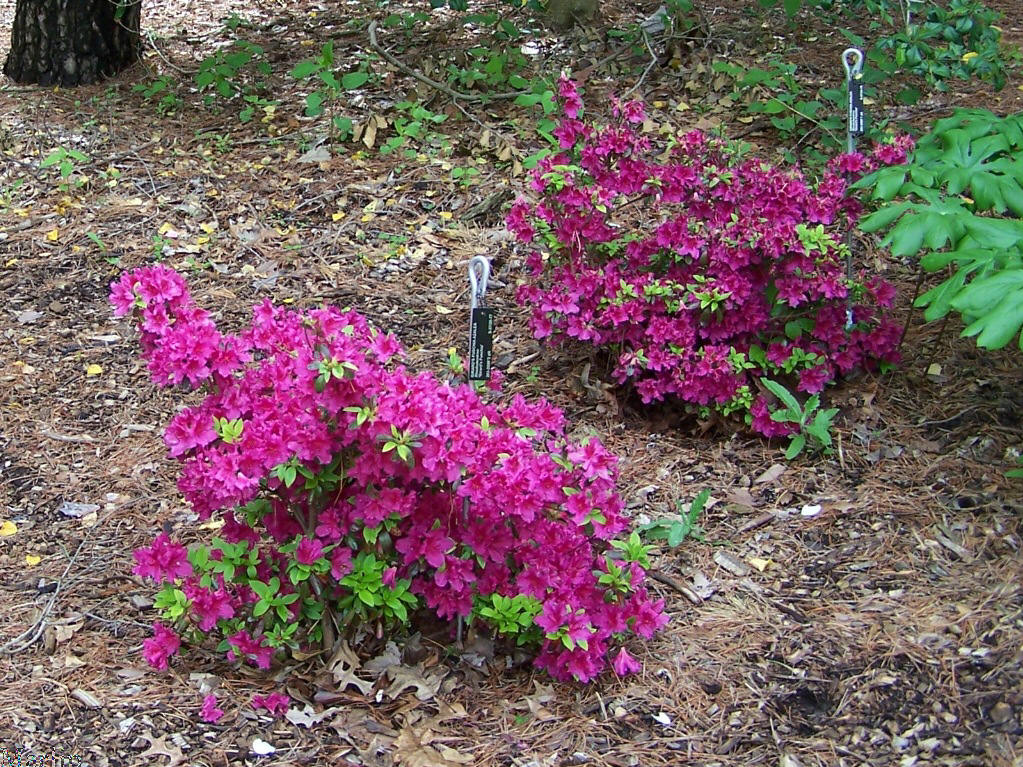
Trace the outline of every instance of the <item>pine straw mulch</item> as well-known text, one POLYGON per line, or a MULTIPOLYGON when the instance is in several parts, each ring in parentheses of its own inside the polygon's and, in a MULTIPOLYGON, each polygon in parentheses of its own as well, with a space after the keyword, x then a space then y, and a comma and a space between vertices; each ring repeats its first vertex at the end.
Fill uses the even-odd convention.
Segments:
MULTIPOLYGON (((18 532, 0 541, 0 746, 82 756, 91 765, 570 765, 1020 765, 1023 754, 1021 487, 1003 479, 1010 451, 1023 446, 1019 352, 981 353, 949 328, 909 324, 903 366, 887 376, 849 381, 830 394, 841 410, 836 456, 782 465, 778 446, 744 436, 698 435, 669 412, 641 413, 610 395, 598 360, 537 347, 511 297, 523 263, 492 208, 472 206, 523 180, 483 164, 481 185, 462 189, 432 157, 393 173, 394 161, 370 152, 303 164, 297 144, 309 127, 297 110, 281 109, 274 125, 282 140, 196 107, 164 121, 129 88, 151 76, 138 70, 113 83, 69 92, 0 90, 0 116, 10 135, 2 181, 26 180, 0 215, 0 336, 0 519, 14 521, 18 532), (658 518, 709 487, 715 500, 701 520, 705 539, 660 552, 655 561, 672 622, 653 642, 629 648, 645 663, 641 675, 584 686, 556 685, 483 637, 469 635, 459 648, 431 630, 397 647, 369 638, 349 653, 341 647, 328 668, 313 660, 270 678, 233 668, 209 652, 192 652, 163 675, 146 670, 139 651, 153 617, 150 588, 130 575, 132 552, 165 526, 189 540, 196 520, 174 490, 174 466, 164 457, 159 431, 186 396, 150 386, 127 327, 110 319, 106 287, 121 269, 150 261, 158 232, 169 262, 189 272, 198 301, 235 327, 263 295, 304 308, 325 301, 352 305, 404 340, 416 365, 438 369, 465 335, 465 263, 476 253, 496 258, 490 300, 499 310, 497 358, 508 374, 506 392, 547 396, 566 409, 579 435, 596 432, 623 458, 622 488, 634 514, 658 518), (89 154, 91 185, 68 192, 36 164, 55 145, 76 145, 89 154), (285 688, 296 703, 288 720, 269 721, 247 707, 252 694, 285 688), (221 726, 198 723, 200 695, 214 688, 227 713, 221 726), (218 152, 209 134, 228 132, 234 145, 218 152), (257 738, 277 751, 256 757, 257 738), (118 179, 97 176, 113 165, 118 179), (85 234, 101 237, 103 253, 85 234)), ((146 21, 166 48, 146 60, 187 66, 193 47, 210 44, 228 5, 153 10, 146 21)), ((463 150, 452 162, 479 151, 464 121, 452 134, 463 150)), ((318 45, 331 31, 307 19, 289 22, 318 45)), ((891 266, 906 311, 914 278, 891 266)), ((0 28, 6 28, 14 3, 1 0, 0 28)), ((648 88, 669 93, 673 85, 651 78, 648 88)), ((291 17, 274 4, 261 18, 291 17)), ((983 91, 958 94, 983 104, 983 91)), ((1019 33, 1018 11, 1005 27, 1019 33)))

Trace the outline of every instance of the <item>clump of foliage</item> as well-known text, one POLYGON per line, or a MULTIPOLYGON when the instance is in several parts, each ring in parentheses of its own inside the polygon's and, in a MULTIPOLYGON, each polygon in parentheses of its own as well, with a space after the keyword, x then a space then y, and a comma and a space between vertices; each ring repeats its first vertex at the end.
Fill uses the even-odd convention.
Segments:
MULTIPOLYGON (((929 133, 920 140, 906 167, 882 168, 862 179, 857 186, 870 191, 873 199, 883 201, 879 209, 859 222, 867 233, 888 230, 882 242, 898 257, 920 257, 920 266, 927 272, 942 272, 950 275, 914 301, 929 322, 940 319, 952 311, 960 314, 966 325, 963 336, 976 336, 978 345, 989 350, 1004 347, 1020 332, 1023 320, 1023 166, 1018 156, 1023 149, 1023 115, 999 117, 986 110, 959 110, 950 117, 935 122, 929 133)), ((1018 342, 1023 350, 1023 335, 1018 342)))
POLYGON ((521 241, 534 245, 528 260, 533 279, 519 288, 518 301, 530 305, 535 336, 584 341, 611 353, 615 380, 632 385, 645 403, 674 398, 700 414, 738 415, 755 430, 767 436, 790 433, 794 425, 772 419, 760 378, 787 381, 806 394, 816 394, 839 375, 897 359, 898 328, 881 314, 894 300, 894 288, 880 278, 862 274, 846 277, 847 247, 839 241, 837 226, 859 211, 856 202, 846 198, 846 176, 871 168, 874 163, 902 161, 908 142, 880 145, 871 159, 855 153, 837 158, 816 185, 798 174, 746 157, 735 147, 696 131, 655 137, 641 131, 645 111, 639 101, 614 106, 614 122, 599 127, 581 120, 582 101, 570 80, 562 79, 559 89, 565 115, 555 132, 562 151, 539 162, 530 182, 537 201, 518 200, 508 215, 508 225, 521 241))
MULTIPOLYGON (((649 637, 668 620, 645 586, 646 548, 613 540, 626 529, 622 500, 616 490, 617 461, 596 438, 578 445, 565 438, 563 413, 544 402, 529 404, 520 395, 504 406, 485 403, 472 388, 406 369, 400 344, 355 312, 326 308, 301 314, 265 302, 255 308, 251 327, 238 335, 221 334, 207 312, 193 303, 184 280, 170 268, 156 265, 124 274, 111 288, 116 315, 132 314, 140 331, 143 356, 157 385, 204 387, 205 400, 175 415, 163 436, 171 455, 183 463, 178 487, 202 520, 216 513, 224 521, 217 537, 187 549, 164 534, 136 554, 136 573, 164 584, 155 603, 163 614, 143 652, 153 666, 164 669, 181 644, 215 638, 226 655, 265 668, 286 651, 332 645, 336 636, 407 626, 422 608, 444 619, 468 617, 539 651, 535 663, 560 679, 590 680, 612 661, 612 647, 629 633, 649 637)), ((614 655, 615 668, 631 667, 623 648, 614 655)))

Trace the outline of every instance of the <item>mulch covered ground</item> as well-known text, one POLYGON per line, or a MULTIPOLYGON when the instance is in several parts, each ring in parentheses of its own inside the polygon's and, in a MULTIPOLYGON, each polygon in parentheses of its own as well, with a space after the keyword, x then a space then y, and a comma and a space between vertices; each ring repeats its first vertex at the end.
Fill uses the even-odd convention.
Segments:
MULTIPOLYGON (((235 12, 256 24, 238 32, 263 45, 279 74, 333 37, 338 58, 371 52, 363 27, 345 24, 357 11, 332 5, 194 2, 148 8, 144 23, 152 38, 145 64, 109 83, 67 92, 0 84, 0 524, 0 681, 0 749, 79 756, 89 765, 518 765, 1023 765, 1023 530, 1023 483, 1003 478, 1013 455, 1023 447, 1023 387, 1019 350, 989 354, 958 338, 958 325, 929 326, 907 311, 916 276, 860 246, 903 287, 901 311, 909 317, 902 366, 885 376, 862 376, 829 392, 838 407, 836 455, 784 462, 778 444, 714 431, 703 434, 669 411, 640 411, 612 394, 599 362, 580 350, 546 350, 532 340, 512 295, 524 258, 503 229, 499 206, 525 186, 506 159, 535 152, 525 112, 501 103, 455 110, 447 97, 419 90, 454 149, 427 140, 408 158, 353 144, 333 153, 307 155, 323 126, 302 116, 301 98, 281 73, 277 112, 242 126, 235 106, 211 110, 186 89, 199 60, 225 35, 218 20, 235 12), (139 652, 154 617, 150 588, 131 575, 131 553, 164 526, 189 539, 196 520, 175 490, 175 467, 164 455, 160 431, 187 395, 156 390, 147 379, 132 332, 109 314, 107 286, 120 272, 159 255, 188 274, 198 302, 236 326, 263 296, 304 308, 327 302, 353 306, 402 339, 416 364, 438 370, 466 335, 466 260, 481 253, 495 259, 489 300, 498 310, 496 358, 507 374, 506 394, 544 395, 566 409, 578 434, 596 433, 623 458, 622 490, 636 515, 664 517, 708 487, 714 500, 700 521, 704 539, 661 551, 655 563, 672 622, 653 642, 629 648, 645 663, 642 674, 581 686, 556 684, 481 635, 456 646, 431 630, 397 645, 372 639, 269 676, 231 667, 218 655, 195 650, 163 674, 148 670, 139 652), (184 107, 164 118, 132 88, 162 74, 181 81, 184 107), (252 695, 279 689, 294 699, 288 719, 272 721, 247 705, 252 695), (88 156, 66 184, 39 162, 57 145, 88 156), (227 713, 219 726, 199 722, 201 696, 213 689, 227 713), (450 170, 473 164, 480 183, 460 184, 450 170)), ((755 124, 729 122, 728 108, 673 110, 681 95, 698 106, 714 83, 654 67, 625 55, 603 65, 665 107, 658 118, 685 125, 708 119, 770 151, 777 141, 755 124)), ((999 95, 971 83, 931 99, 909 115, 919 126, 962 103, 1015 112, 1023 95, 1018 69, 999 95)), ((375 62, 382 81, 352 106, 365 126, 380 116, 380 137, 390 137, 395 101, 420 87, 387 62, 375 62)), ((767 37, 737 2, 707 12, 720 39, 750 51, 767 37)), ((543 48, 549 70, 575 59, 597 65, 616 45, 584 31, 568 46, 543 48)), ((816 45, 799 44, 800 64, 828 77, 842 45, 831 30, 818 30, 816 45)), ((407 60, 459 48, 439 33, 396 47, 392 31, 384 44, 407 60)), ((1023 13, 1004 0, 1006 38, 1020 41, 1023 13)), ((587 74, 594 94, 609 87, 599 66, 587 74)), ((13 17, 13 0, 0 0, 0 35, 13 17)), ((611 7, 606 21, 619 22, 629 11, 611 7)))

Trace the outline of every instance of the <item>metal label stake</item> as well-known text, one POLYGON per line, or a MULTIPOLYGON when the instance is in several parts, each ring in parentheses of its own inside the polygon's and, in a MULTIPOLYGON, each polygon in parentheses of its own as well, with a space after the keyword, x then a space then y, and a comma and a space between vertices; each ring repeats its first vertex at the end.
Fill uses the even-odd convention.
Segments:
MULTIPOLYGON (((864 106, 862 71, 864 59, 863 52, 856 48, 849 48, 842 52, 842 62, 846 77, 847 101, 847 152, 852 155, 856 150, 856 138, 866 132, 866 114, 864 106)), ((846 261, 847 281, 851 287, 853 276, 852 237, 852 227, 849 226, 846 233, 846 261)), ((850 329, 854 326, 851 292, 847 298, 846 319, 846 330, 850 329)))
POLYGON ((490 262, 486 257, 476 256, 469 261, 470 305, 471 309, 470 322, 468 366, 468 380, 473 381, 488 381, 491 374, 494 325, 494 310, 484 306, 487 287, 490 275, 490 262))

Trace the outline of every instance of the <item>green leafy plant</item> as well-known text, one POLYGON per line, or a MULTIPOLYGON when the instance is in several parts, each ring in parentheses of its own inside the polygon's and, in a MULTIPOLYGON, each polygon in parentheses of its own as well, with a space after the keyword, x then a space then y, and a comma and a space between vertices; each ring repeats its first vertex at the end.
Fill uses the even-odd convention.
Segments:
POLYGON ((907 167, 880 169, 855 185, 883 204, 878 210, 860 221, 860 228, 868 233, 889 230, 881 242, 899 257, 918 257, 924 272, 950 272, 947 278, 915 299, 915 306, 924 308, 924 320, 932 321, 945 317, 951 310, 960 314, 966 324, 963 336, 976 337, 979 347, 993 349, 1005 347, 1023 327, 1023 189, 1023 115, 999 117, 986 110, 958 110, 953 116, 937 121, 917 146, 907 167))
POLYGON ((1023 479, 1023 455, 1019 455, 1016 460, 1017 466, 1020 467, 1006 471, 1006 476, 1009 478, 1023 479))
POLYGON ((514 638, 518 646, 539 642, 543 634, 533 620, 542 612, 542 604, 534 597, 523 594, 509 596, 493 593, 493 594, 477 596, 472 617, 480 617, 490 624, 498 633, 514 638))
POLYGON ((107 253, 108 249, 105 243, 97 233, 92 231, 86 231, 86 236, 95 246, 101 254, 105 255, 107 253))
MULTIPOLYGON (((433 112, 419 102, 407 101, 401 101, 394 106, 401 113, 393 119, 393 125, 396 135, 389 138, 380 148, 380 154, 388 154, 396 151, 411 141, 436 141, 443 144, 445 140, 431 130, 431 126, 442 123, 447 119, 446 115, 433 112)), ((410 156, 417 154, 413 148, 408 148, 405 153, 410 156)))
POLYGON ((89 177, 81 170, 80 165, 91 161, 89 156, 77 149, 58 146, 49 153, 40 163, 40 169, 52 168, 57 171, 60 181, 57 188, 66 193, 74 189, 82 187, 89 183, 89 177))
POLYGON ((239 120, 244 123, 252 120, 260 109, 271 115, 276 102, 264 97, 267 87, 266 79, 272 74, 270 65, 261 46, 238 38, 230 47, 219 50, 201 62, 195 80, 198 89, 204 93, 204 102, 211 106, 217 99, 230 100, 239 98, 242 104, 239 114, 239 120))
POLYGON ((764 115, 783 138, 792 138, 817 130, 821 132, 825 144, 832 147, 841 145, 844 141, 844 92, 840 89, 823 88, 810 94, 796 76, 796 66, 772 55, 756 67, 748 68, 732 62, 720 60, 712 64, 713 71, 733 78, 733 101, 744 104, 749 115, 764 115))
POLYGON ((650 522, 640 526, 638 530, 652 540, 664 540, 670 548, 675 548, 688 538, 700 541, 704 540, 703 532, 697 522, 704 509, 706 504, 710 497, 710 489, 703 489, 686 508, 681 500, 677 501, 679 516, 675 519, 662 519, 650 522))
POLYGON ((315 86, 305 97, 305 114, 310 117, 317 117, 327 112, 329 122, 331 139, 337 141, 344 141, 353 135, 354 123, 350 117, 342 115, 339 110, 341 99, 345 92, 361 88, 369 81, 371 76, 367 68, 363 68, 342 73, 336 68, 333 45, 333 41, 329 41, 322 46, 319 56, 299 62, 291 71, 291 77, 300 81, 304 80, 315 86))
MULTIPOLYGON (((946 4, 922 3, 924 10, 916 20, 908 13, 903 13, 904 25, 894 33, 881 37, 876 44, 879 49, 890 53, 900 69, 924 77, 929 85, 940 91, 948 90, 947 81, 953 77, 965 80, 973 76, 990 82, 999 90, 1005 85, 1006 75, 1000 48, 1000 32, 995 24, 1000 15, 977 0, 948 0, 946 4)), ((868 0, 867 4, 888 5, 882 0, 868 0)))
POLYGON ((785 453, 786 460, 792 460, 809 445, 829 454, 832 444, 831 427, 833 418, 838 412, 837 408, 820 410, 820 398, 818 394, 812 394, 803 405, 787 388, 778 382, 763 377, 760 381, 785 407, 771 413, 771 419, 778 422, 794 424, 799 430, 791 436, 790 443, 785 453))
POLYGON ((164 117, 177 112, 183 107, 183 101, 177 94, 175 81, 170 77, 162 75, 147 83, 139 83, 133 87, 133 92, 139 93, 147 102, 153 102, 157 112, 164 117))
POLYGON ((59 146, 50 152, 40 163, 41 168, 55 167, 61 179, 67 180, 76 172, 78 163, 86 163, 91 160, 86 154, 78 150, 59 146))

